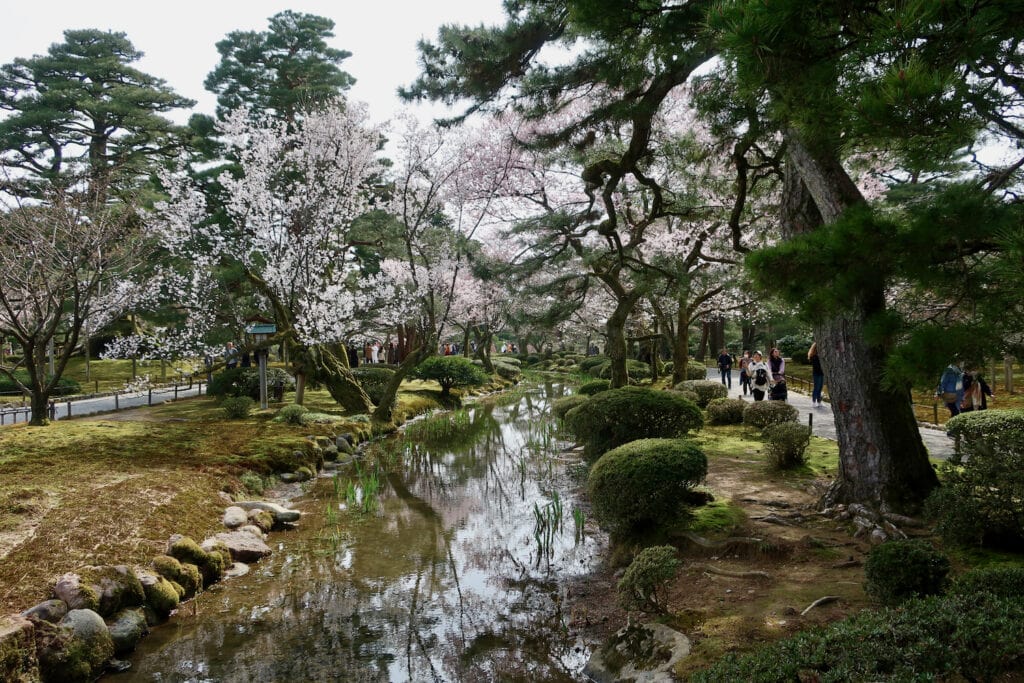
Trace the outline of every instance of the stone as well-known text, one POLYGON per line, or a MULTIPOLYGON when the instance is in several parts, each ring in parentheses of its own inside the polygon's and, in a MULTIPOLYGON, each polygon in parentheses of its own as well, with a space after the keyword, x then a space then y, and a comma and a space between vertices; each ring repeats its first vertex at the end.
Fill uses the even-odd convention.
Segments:
POLYGON ((872 545, 879 545, 890 539, 888 535, 883 529, 876 527, 871 531, 869 540, 872 545))
POLYGON ((271 554, 272 551, 261 538, 247 532, 237 530, 229 532, 224 532, 217 534, 213 537, 204 541, 203 546, 208 543, 221 542, 228 548, 232 561, 249 563, 254 562, 271 554))
POLYGON ((323 449, 323 456, 326 461, 332 461, 336 460, 339 454, 339 450, 338 447, 332 444, 323 449))
POLYGON ((247 523, 248 519, 246 510, 240 507, 234 505, 225 509, 222 519, 223 526, 231 529, 237 528, 247 523))
POLYGON ((296 510, 289 509, 277 504, 263 501, 240 501, 235 504, 247 510, 258 509, 266 510, 272 514, 275 524, 300 521, 301 512, 296 510))
POLYGON ((217 494, 220 499, 224 502, 230 505, 234 502, 232 496, 228 492, 222 491, 218 491, 217 494))
POLYGON ((144 636, 148 633, 149 629, 144 612, 141 608, 132 608, 123 610, 115 615, 108 624, 108 628, 114 647, 114 656, 123 656, 133 651, 144 636))
POLYGON ((224 575, 225 579, 236 578, 243 576, 249 573, 250 569, 248 564, 240 562, 235 562, 226 570, 224 575))
POLYGON ((99 609, 99 597, 96 591, 88 585, 84 585, 78 573, 68 572, 59 577, 52 591, 55 597, 65 602, 70 610, 85 609, 99 609))
MULTIPOLYGON (((163 577, 145 570, 136 570, 136 574, 144 589, 146 597, 146 604, 152 611, 158 620, 164 620, 178 605, 180 600, 178 592, 172 583, 163 577)), ((151 620, 147 619, 151 623, 155 623, 151 620)))
POLYGON ((337 436, 335 444, 339 453, 349 454, 350 455, 354 453, 354 449, 351 435, 347 434, 337 436))
POLYGON ((253 509, 248 511, 247 516, 248 523, 257 527, 265 533, 269 532, 274 526, 274 517, 269 511, 260 509, 253 509))
POLYGON ((689 654, 691 647, 690 640, 684 635, 667 626, 655 622, 641 625, 628 624, 592 655, 582 672, 598 683, 612 683, 616 681, 631 681, 635 683, 670 683, 675 680, 672 673, 677 663, 689 654), (616 669, 611 666, 609 660, 622 661, 622 665, 616 669))
POLYGON ((330 437, 320 435, 314 437, 314 443, 322 449, 333 445, 330 437))
POLYGON ((21 616, 28 618, 41 620, 52 623, 57 623, 68 613, 68 606, 63 600, 57 599, 51 599, 40 603, 22 613, 21 616))
POLYGON ((36 650, 35 635, 36 630, 33 622, 22 616, 11 615, 0 617, 0 680, 13 683, 36 683, 39 679, 39 669, 36 650))
POLYGON ((100 614, 88 609, 72 609, 57 626, 47 629, 37 640, 40 672, 44 680, 78 681, 92 681, 103 671, 107 662, 114 656, 114 645, 108 629, 100 614))
POLYGON ((124 608, 139 606, 144 602, 144 592, 133 572, 125 565, 115 566, 87 567, 80 570, 83 577, 97 593, 99 597, 99 607, 96 611, 102 616, 109 617, 124 608))
POLYGON ((241 527, 239 527, 238 531, 246 532, 251 534, 261 539, 262 540, 266 540, 266 535, 258 526, 248 524, 241 527))

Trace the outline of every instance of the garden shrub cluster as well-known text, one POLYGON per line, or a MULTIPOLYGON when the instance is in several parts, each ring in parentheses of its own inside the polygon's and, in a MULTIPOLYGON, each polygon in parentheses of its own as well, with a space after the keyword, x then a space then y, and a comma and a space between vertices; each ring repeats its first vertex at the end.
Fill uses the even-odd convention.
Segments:
POLYGON ((459 387, 479 386, 487 383, 490 379, 487 374, 469 360, 460 356, 432 356, 418 365, 410 375, 414 378, 437 381, 441 387, 442 396, 447 396, 452 388, 459 387))
MULTIPOLYGON (((55 397, 76 395, 82 392, 80 384, 72 378, 62 376, 58 381, 57 385, 51 395, 55 397)), ((0 401, 19 396, 21 390, 14 381, 6 375, 0 374, 0 401)), ((14 373, 17 379, 28 386, 29 381, 29 377, 27 372, 23 370, 19 370, 14 373)))
POLYGON ((385 387, 395 374, 394 370, 378 367, 371 364, 358 367, 352 369, 352 373, 370 399, 375 404, 379 404, 383 397, 385 387))
POLYGON ((690 680, 699 683, 731 681, 757 681, 761 683, 804 681, 920 681, 946 680, 991 681, 1008 672, 1018 672, 1024 657, 1024 600, 982 593, 971 595, 936 596, 908 601, 898 608, 863 611, 852 617, 824 628, 808 630, 745 655, 728 655, 707 670, 692 675, 690 680))
POLYGON ((672 545, 646 547, 635 557, 617 584, 617 591, 620 603, 624 609, 656 613, 662 613, 666 609, 659 594, 676 575, 680 564, 676 550, 672 545))
POLYGON ((679 437, 703 427, 703 417, 699 408, 692 402, 672 392, 658 391, 636 387, 624 387, 595 394, 584 407, 571 410, 565 416, 566 427, 585 445, 584 455, 591 463, 610 449, 636 439, 661 437, 668 438, 679 437))
POLYGON ((304 424, 304 416, 310 411, 305 407, 298 404, 290 404, 281 408, 275 420, 276 420, 296 425, 300 425, 304 424))
POLYGON ((653 438, 633 441, 605 453, 593 466, 588 477, 588 491, 596 519, 614 534, 622 534, 643 526, 661 526, 678 519, 682 510, 682 502, 690 490, 705 478, 707 470, 707 459, 703 451, 690 440, 653 438))
POLYGON ((922 539, 888 541, 872 549, 865 563, 865 591, 887 606, 894 606, 914 597, 923 597, 941 594, 945 589, 950 566, 947 558, 922 539))
POLYGON ((551 412, 556 418, 563 419, 569 411, 589 401, 589 397, 581 394, 576 394, 559 398, 552 401, 551 408, 551 412))
POLYGON ((578 394, 590 396, 598 393, 609 390, 611 386, 609 380, 599 379, 584 383, 577 390, 578 394))
POLYGON ((594 377, 597 373, 593 370, 605 363, 609 363, 611 361, 607 356, 600 355, 596 356, 590 356, 583 359, 578 364, 581 371, 594 377))
POLYGON ((741 399, 717 398, 708 402, 706 410, 707 410, 709 422, 716 425, 739 424, 743 422, 743 418, 744 412, 749 403, 741 399))
MULTIPOLYGON (((259 370, 255 367, 226 369, 213 375, 207 387, 207 394, 216 397, 232 397, 247 396, 255 400, 259 400, 259 370)), ((279 368, 268 367, 266 371, 268 392, 280 381, 286 390, 294 389, 294 380, 291 375, 279 368)))
POLYGON ((727 387, 720 382, 703 379, 699 380, 686 380, 675 385, 674 389, 681 391, 693 391, 698 397, 698 407, 705 408, 711 400, 729 397, 727 387))
POLYGON ((968 596, 975 595, 983 592, 1006 598, 1019 598, 1024 596, 1024 566, 987 568, 972 570, 956 578, 950 588, 950 593, 968 596))
POLYGON ((516 380, 521 376, 520 361, 512 357, 496 357, 491 359, 494 369, 496 374, 503 379, 510 380, 516 380))
POLYGON ((764 429, 770 425, 788 422, 795 422, 799 416, 799 411, 794 407, 782 401, 755 401, 747 404, 743 416, 743 423, 749 426, 764 429))
POLYGON ((949 542, 968 545, 985 545, 1015 549, 1024 548, 1024 466, 1024 410, 1006 411, 981 411, 965 413, 951 419, 947 424, 947 432, 959 441, 960 451, 942 464, 942 484, 927 501, 927 511, 936 520, 938 532, 949 542))
POLYGON ((247 396, 232 396, 223 399, 220 404, 226 416, 230 419, 243 419, 249 416, 255 404, 254 400, 247 396))
POLYGON ((693 361, 691 361, 687 364, 686 373, 686 380, 705 380, 707 377, 707 367, 701 363, 693 361))
POLYGON ((784 336, 778 339, 776 343, 783 356, 789 358, 796 363, 806 365, 810 363, 807 357, 808 350, 813 342, 813 336, 809 333, 795 334, 784 336))
POLYGON ((796 467, 803 464, 803 455, 810 441, 810 430, 803 425, 796 422, 780 422, 766 427, 763 432, 768 463, 772 467, 779 469, 786 469, 796 467))
MULTIPOLYGON (((626 364, 627 374, 631 380, 641 380, 650 379, 652 375, 650 365, 644 362, 632 359, 627 359, 626 364)), ((598 366, 591 374, 595 374, 602 379, 611 379, 611 360, 605 358, 606 362, 598 366)))

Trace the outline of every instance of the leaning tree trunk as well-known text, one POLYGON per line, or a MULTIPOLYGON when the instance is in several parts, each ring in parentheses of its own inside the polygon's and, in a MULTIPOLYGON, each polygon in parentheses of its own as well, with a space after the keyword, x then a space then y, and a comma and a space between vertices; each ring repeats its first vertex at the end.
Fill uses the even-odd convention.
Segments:
POLYGON ((346 355, 341 354, 341 358, 325 346, 305 347, 296 344, 292 350, 292 361, 296 376, 296 403, 300 404, 304 398, 305 384, 311 380, 324 385, 334 399, 348 412, 363 413, 369 414, 373 408, 373 404, 352 373, 348 365, 346 355))
MULTIPOLYGON (((915 512, 937 483, 905 392, 883 387, 880 380, 887 352, 883 345, 869 343, 865 333, 866 324, 885 309, 884 287, 880 283, 849 302, 845 312, 815 323, 814 331, 831 397, 839 445, 840 463, 838 476, 823 500, 824 504, 858 502, 896 511, 915 512)), ((835 155, 813 153, 796 135, 790 135, 788 165, 783 193, 782 222, 784 236, 789 237, 814 230, 837 219, 842 212, 863 199, 835 155)))
POLYGON ((477 345, 475 357, 480 360, 485 371, 489 374, 494 374, 495 370, 490 355, 490 350, 493 337, 493 333, 489 331, 482 334, 474 328, 474 338, 477 345))
POLYGON ((392 423, 394 419, 394 411, 398 391, 402 382, 411 371, 429 355, 429 350, 433 345, 425 344, 411 351, 399 365, 383 389, 380 402, 372 413, 372 419, 377 422, 392 423))

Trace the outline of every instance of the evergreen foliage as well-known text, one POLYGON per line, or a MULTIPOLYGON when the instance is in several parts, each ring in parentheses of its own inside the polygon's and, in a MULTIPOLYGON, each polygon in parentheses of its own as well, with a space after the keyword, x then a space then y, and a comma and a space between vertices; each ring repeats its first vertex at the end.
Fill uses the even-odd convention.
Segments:
POLYGON ((645 548, 635 557, 617 584, 617 590, 620 604, 627 610, 640 610, 645 612, 662 613, 666 608, 658 591, 663 592, 667 584, 674 579, 681 564, 674 547, 665 545, 645 548))
POLYGON ((925 541, 920 539, 888 541, 872 549, 865 563, 865 590, 887 606, 896 605, 912 597, 924 597, 944 593, 950 567, 948 559, 925 541))
POLYGON ((728 394, 728 388, 720 382, 710 380, 702 379, 700 380, 687 380, 675 385, 674 389, 678 391, 691 391, 698 396, 698 406, 705 409, 711 400, 727 398, 728 394))
POLYGON ((765 426, 763 433, 767 458, 770 466, 779 469, 788 469, 802 465, 804 452, 810 441, 810 430, 802 424, 787 421, 765 426))
POLYGON ((761 401, 748 403, 744 410, 743 423, 756 428, 763 429, 771 425, 788 422, 795 422, 799 416, 799 411, 792 406, 781 401, 761 401))
POLYGON ((611 389, 610 381, 602 379, 598 379, 583 384, 577 389, 578 394, 585 395, 592 395, 611 389))
POLYGON ((741 399, 717 398, 708 402, 706 410, 708 414, 709 422, 716 425, 739 424, 743 422, 743 418, 744 412, 749 403, 741 399))
POLYGON ((575 394, 569 396, 561 397, 553 401, 551 405, 551 412, 556 418, 563 419, 569 411, 582 405, 588 402, 589 397, 582 394, 575 394))
POLYGON ((440 384, 443 396, 449 395, 451 389, 455 387, 465 387, 483 385, 489 381, 489 377, 479 368, 469 360, 460 356, 432 356, 416 367, 410 375, 416 378, 436 381, 440 384))

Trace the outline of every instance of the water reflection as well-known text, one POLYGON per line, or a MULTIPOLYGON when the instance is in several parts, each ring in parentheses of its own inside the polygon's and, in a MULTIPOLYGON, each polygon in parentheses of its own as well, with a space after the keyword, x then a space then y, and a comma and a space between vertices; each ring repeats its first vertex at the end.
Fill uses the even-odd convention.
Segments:
POLYGON ((494 402, 469 408, 460 433, 445 446, 394 440, 388 447, 399 450, 405 465, 380 475, 377 512, 363 515, 353 511, 342 493, 350 484, 322 479, 300 506, 306 514, 299 531, 273 535, 277 552, 251 573, 199 597, 197 617, 187 607, 167 625, 158 628, 132 657, 133 670, 109 679, 116 681, 576 681, 589 652, 567 633, 558 579, 588 571, 598 549, 593 538, 575 542, 569 488, 558 452, 561 447, 547 413, 548 401, 566 391, 561 385, 549 383, 494 402), (550 536, 550 553, 538 547, 535 513, 557 499, 564 510, 561 529, 550 536))

